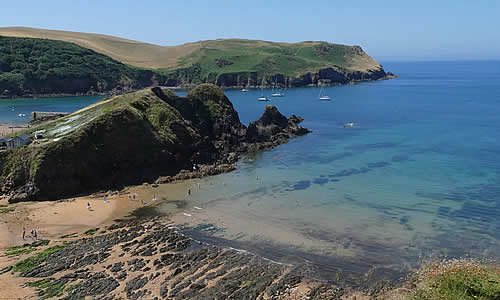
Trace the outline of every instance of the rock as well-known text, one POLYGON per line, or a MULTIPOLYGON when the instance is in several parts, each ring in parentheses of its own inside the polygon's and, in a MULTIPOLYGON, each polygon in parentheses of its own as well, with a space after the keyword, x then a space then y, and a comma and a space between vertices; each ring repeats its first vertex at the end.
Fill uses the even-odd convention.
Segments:
POLYGON ((268 106, 259 120, 251 123, 247 129, 241 122, 232 104, 221 89, 212 84, 202 84, 189 92, 185 99, 158 88, 148 89, 115 98, 111 101, 119 104, 103 109, 103 114, 87 116, 88 111, 62 118, 91 119, 78 125, 78 131, 66 133, 41 146, 22 147, 0 152, 0 189, 9 195, 9 202, 32 200, 49 200, 135 184, 160 183, 212 175, 233 170, 241 152, 272 148, 287 141, 291 137, 309 132, 297 125, 299 118, 294 116, 289 121, 273 106, 268 106), (194 165, 203 166, 191 173, 194 165))

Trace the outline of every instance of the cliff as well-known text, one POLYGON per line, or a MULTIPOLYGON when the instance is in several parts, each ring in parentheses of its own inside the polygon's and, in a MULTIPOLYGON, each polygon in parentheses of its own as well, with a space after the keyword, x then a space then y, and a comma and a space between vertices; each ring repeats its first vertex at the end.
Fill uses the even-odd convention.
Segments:
POLYGON ((240 152, 269 148, 285 142, 290 137, 310 132, 297 125, 298 120, 294 118, 288 120, 277 111, 275 107, 269 106, 263 116, 267 121, 255 129, 252 124, 248 130, 241 122, 230 101, 218 87, 205 83, 194 89, 184 98, 159 88, 147 89, 105 100, 68 116, 31 128, 27 133, 42 131, 45 138, 30 145, 0 152, 0 190, 8 195, 11 202, 27 200, 51 200, 102 189, 153 181, 160 176, 172 176, 184 169, 190 170, 194 164, 213 165, 234 163, 240 152), (278 126, 270 131, 265 128, 278 126))
POLYGON ((198 50, 180 58, 178 64, 171 67, 157 70, 166 79, 162 84, 168 86, 186 86, 203 82, 210 82, 222 87, 250 87, 263 86, 298 87, 312 85, 332 85, 363 81, 386 79, 393 77, 393 73, 386 73, 382 65, 366 54, 360 46, 349 46, 324 42, 276 43, 263 41, 230 39, 228 40, 202 41, 198 50))

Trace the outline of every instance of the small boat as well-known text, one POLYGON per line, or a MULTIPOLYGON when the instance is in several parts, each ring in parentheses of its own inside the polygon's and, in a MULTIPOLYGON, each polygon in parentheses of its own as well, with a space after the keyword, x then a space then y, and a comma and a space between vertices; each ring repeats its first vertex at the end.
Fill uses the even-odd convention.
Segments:
POLYGON ((263 86, 261 89, 261 96, 258 98, 256 99, 259 101, 270 101, 270 99, 268 97, 264 96, 263 91, 263 86))
POLYGON ((277 83, 275 83, 275 85, 273 87, 272 93, 272 97, 283 97, 284 95, 284 93, 280 92, 277 88, 276 90, 277 83))
POLYGON ((17 115, 19 116, 17 117, 25 117, 26 115, 21 113, 17 115))
POLYGON ((350 123, 347 123, 342 126, 345 128, 353 127, 357 125, 357 123, 352 123, 354 122, 350 123))
POLYGON ((321 86, 320 92, 318 97, 320 101, 321 100, 326 101, 331 100, 331 97, 327 95, 323 95, 323 86, 321 86))
POLYGON ((248 89, 243 89, 240 91, 244 92, 248 92, 248 89))

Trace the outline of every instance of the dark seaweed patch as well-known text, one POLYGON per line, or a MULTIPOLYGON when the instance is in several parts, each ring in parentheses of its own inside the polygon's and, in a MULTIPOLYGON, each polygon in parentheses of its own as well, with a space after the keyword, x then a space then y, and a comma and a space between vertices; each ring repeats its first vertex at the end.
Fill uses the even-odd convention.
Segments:
POLYGON ((355 198, 348 194, 344 194, 344 199, 351 202, 355 202, 356 200, 355 198))
POLYGON ((366 151, 378 149, 391 148, 396 147, 401 143, 391 142, 381 142, 379 143, 359 144, 346 147, 347 149, 359 151, 366 151))
POLYGON ((401 217, 399 221, 400 223, 400 224, 404 225, 408 223, 410 217, 408 216, 404 216, 402 217, 401 217))
POLYGON ((342 152, 332 155, 328 156, 319 160, 318 162, 321 163, 329 163, 333 161, 342 159, 348 157, 352 156, 355 154, 351 152, 342 152))
POLYGON ((374 163, 369 163, 366 165, 370 168, 380 168, 385 167, 391 164, 392 163, 386 162, 376 162, 374 163))
POLYGON ((313 179, 313 183, 316 184, 323 185, 327 183, 328 183, 328 179, 326 178, 320 178, 322 177, 313 179))
POLYGON ((449 214, 451 210, 451 208, 449 207, 441 206, 438 208, 437 215, 440 216, 449 216, 449 214))
POLYGON ((332 178, 343 177, 360 174, 366 173, 370 171, 370 169, 366 167, 363 167, 358 169, 354 168, 349 169, 345 169, 334 174, 328 175, 328 177, 332 178))
POLYGON ((393 162, 401 162, 408 161, 410 160, 410 156, 406 155, 396 155, 391 158, 392 163, 393 162))
POLYGON ((292 186, 292 190, 304 190, 310 187, 311 185, 311 181, 309 180, 302 180, 300 181, 299 181, 292 186))

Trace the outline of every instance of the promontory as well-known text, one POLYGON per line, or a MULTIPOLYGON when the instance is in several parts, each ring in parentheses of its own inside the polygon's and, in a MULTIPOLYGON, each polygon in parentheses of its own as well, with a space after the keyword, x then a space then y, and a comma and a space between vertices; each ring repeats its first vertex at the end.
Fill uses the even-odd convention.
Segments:
POLYGON ((0 96, 7 97, 39 95, 107 93, 122 93, 150 86, 191 87, 203 83, 211 83, 223 88, 247 87, 299 87, 313 85, 333 85, 391 78, 393 74, 385 71, 383 67, 359 46, 350 46, 320 41, 308 41, 296 43, 287 43, 239 39, 222 39, 203 41, 175 46, 159 46, 105 35, 18 27, 0 27, 0 96))

